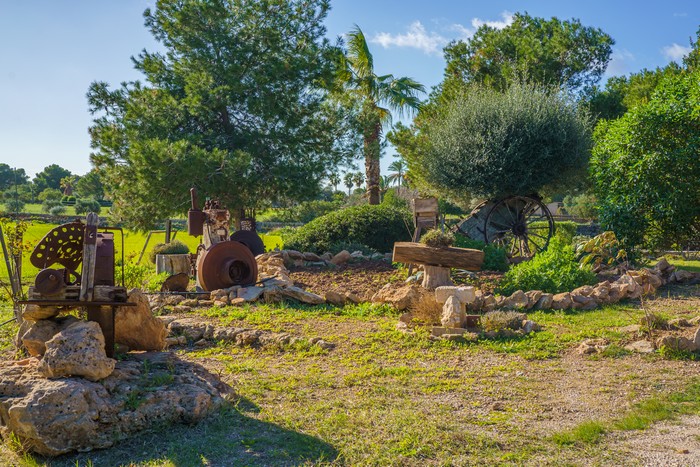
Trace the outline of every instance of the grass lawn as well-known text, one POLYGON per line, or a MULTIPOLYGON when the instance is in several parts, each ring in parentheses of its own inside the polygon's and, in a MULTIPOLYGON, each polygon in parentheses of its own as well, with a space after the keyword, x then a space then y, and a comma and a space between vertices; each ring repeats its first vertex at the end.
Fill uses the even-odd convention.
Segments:
MULTIPOLYGON (((42 209, 42 204, 38 203, 32 204, 26 204, 22 212, 33 214, 46 214, 42 209)), ((71 216, 76 215, 75 210, 73 206, 66 206, 66 211, 65 215, 71 216)))
POLYGON ((683 269, 694 272, 700 272, 700 260, 682 260, 672 259, 668 262, 675 266, 679 269, 683 269))
MULTIPOLYGON (((540 311, 527 314, 544 328, 527 337, 469 342, 432 341, 423 329, 407 335, 396 328, 398 313, 385 306, 309 307, 282 304, 204 309, 187 315, 219 325, 283 331, 305 338, 320 337, 337 345, 329 351, 307 346, 256 349, 213 343, 207 347, 176 347, 179 357, 199 363, 231 385, 239 396, 232 406, 195 427, 180 426, 136 436, 107 450, 66 456, 51 461, 17 453, 8 442, 0 446, 0 458, 18 465, 74 466, 79 465, 165 466, 304 465, 633 465, 645 463, 645 453, 655 445, 651 437, 658 422, 670 423, 670 436, 683 432, 686 415, 700 415, 700 363, 681 355, 665 360, 658 352, 648 355, 632 354, 622 347, 637 337, 621 332, 620 327, 639 322, 644 313, 639 304, 630 303, 591 311, 540 311), (606 338, 613 344, 607 352, 583 357, 574 350, 586 338, 606 338), (646 449, 634 447, 638 440, 646 449)), ((700 316, 700 286, 687 286, 664 290, 659 299, 647 301, 645 307, 667 318, 700 316)), ((687 456, 669 441, 661 463, 686 465, 700 449, 698 439, 687 456)), ((0 329, 1 348, 9 355, 10 326, 0 329)), ((4 309, 0 320, 10 314, 4 309)))

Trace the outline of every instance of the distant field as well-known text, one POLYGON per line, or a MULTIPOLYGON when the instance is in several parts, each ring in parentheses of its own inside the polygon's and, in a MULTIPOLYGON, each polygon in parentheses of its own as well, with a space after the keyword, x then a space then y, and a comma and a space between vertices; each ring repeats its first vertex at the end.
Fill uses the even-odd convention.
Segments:
MULTIPOLYGON (((135 263, 144 246, 148 233, 124 230, 124 251, 126 260, 135 263)), ((25 235, 25 242, 32 246, 36 245, 47 232, 58 225, 35 222, 30 225, 25 235)), ((189 236, 186 232, 176 232, 175 239, 181 241, 187 245, 191 252, 195 252, 201 238, 189 236)), ((23 268, 22 275, 24 280, 32 279, 38 271, 29 261, 31 250, 23 255, 23 268)), ((149 264, 148 254, 155 244, 165 242, 165 234, 152 234, 141 264, 149 264)), ((282 247, 283 243, 281 238, 277 236, 260 234, 267 250, 272 250, 276 247, 282 247)), ((121 258, 121 236, 115 231, 115 238, 116 258, 121 258)), ((6 273, 2 266, 0 278, 5 279, 6 273)))
MULTIPOLYGON (((26 204, 22 212, 33 214, 46 214, 42 209, 42 204, 35 203, 37 204, 26 204)), ((75 210, 73 206, 66 206, 66 211, 65 215, 76 215, 75 210)))

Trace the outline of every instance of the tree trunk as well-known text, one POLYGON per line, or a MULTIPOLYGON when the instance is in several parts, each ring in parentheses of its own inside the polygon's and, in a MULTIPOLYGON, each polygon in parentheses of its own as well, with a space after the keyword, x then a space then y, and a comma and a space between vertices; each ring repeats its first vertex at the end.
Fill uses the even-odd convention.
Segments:
POLYGON ((380 203, 380 149, 381 123, 378 118, 374 118, 369 125, 365 128, 364 141, 364 150, 366 174, 367 191, 369 196, 369 205, 376 205, 380 203))

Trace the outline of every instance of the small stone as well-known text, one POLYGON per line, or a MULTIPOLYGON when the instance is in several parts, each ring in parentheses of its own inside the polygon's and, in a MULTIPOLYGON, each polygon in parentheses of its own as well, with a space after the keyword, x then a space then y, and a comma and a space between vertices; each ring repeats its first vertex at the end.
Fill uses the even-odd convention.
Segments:
POLYGON ((192 311, 192 307, 188 306, 180 305, 178 305, 173 307, 173 311, 177 313, 188 313, 192 311))
POLYGON ((450 296, 444 304, 441 322, 444 327, 455 328, 462 328, 466 319, 466 314, 461 303, 456 296, 450 296))
POLYGON ((533 290, 525 293, 528 299, 528 303, 527 308, 531 308, 535 307, 541 298, 543 294, 541 291, 537 290, 533 290))
POLYGON ((241 306, 245 304, 246 302, 247 301, 243 298, 238 298, 238 297, 230 300, 230 305, 233 306, 241 306))
POLYGON ((363 302, 363 300, 360 296, 355 293, 350 292, 345 294, 345 297, 347 301, 352 303, 354 304, 358 304, 363 302))
POLYGON ((201 339, 195 342, 194 341, 194 346, 201 347, 206 346, 208 343, 206 339, 201 339))
POLYGON ((570 308, 572 304, 571 294, 567 292, 565 293, 555 294, 552 298, 551 308, 555 310, 561 310, 570 308))
POLYGON ((503 306, 506 308, 515 309, 526 309, 529 303, 529 299, 527 295, 522 290, 518 290, 505 299, 503 306))
POLYGON ((445 334, 463 334, 467 332, 467 330, 463 328, 453 328, 447 327, 433 326, 431 329, 431 336, 439 337, 445 334))
POLYGON ((572 296, 576 295, 581 296, 588 297, 593 293, 594 289, 595 288, 589 285, 585 285, 578 288, 574 289, 571 293, 572 296))
POLYGON ((653 353, 655 350, 653 343, 646 340, 639 340, 626 345, 624 347, 626 350, 638 353, 653 353))
POLYGON ((238 298, 242 298, 248 302, 253 302, 259 299, 262 294, 265 288, 256 286, 252 286, 250 287, 242 288, 237 291, 238 298))
POLYGON ((641 326, 637 324, 633 324, 631 325, 625 326, 618 329, 619 332, 629 334, 635 334, 640 332, 641 328, 641 326))
POLYGON ((164 305, 169 306, 174 306, 179 304, 186 299, 184 297, 180 295, 166 295, 163 301, 164 305))
POLYGON ((345 305, 347 299, 345 295, 339 292, 335 291, 329 291, 325 293, 325 301, 330 304, 336 306, 341 307, 345 305))
POLYGON ((547 293, 543 293, 542 295, 535 305, 535 308, 544 310, 551 309, 552 307, 553 298, 553 294, 547 293))
POLYGON ((657 340, 656 344, 657 348, 665 347, 671 349, 681 351, 693 352, 699 349, 697 345, 696 345, 694 341, 684 337, 672 336, 663 336, 657 340))
POLYGON ((314 253, 308 252, 304 252, 303 254, 303 258, 305 261, 312 262, 320 262, 322 261, 321 257, 314 253))
POLYGON ((177 337, 167 337, 165 340, 165 344, 166 348, 169 347, 177 345, 179 345, 179 338, 177 337))
POLYGON ((300 302, 315 305, 323 304, 326 300, 322 297, 318 295, 304 290, 298 287, 292 286, 280 290, 283 296, 291 298, 300 302))
POLYGON ((698 329, 695 333, 692 341, 695 346, 699 349, 700 349, 700 328, 698 328, 698 329))
POLYGON ((684 327, 688 327, 692 326, 688 320, 684 318, 677 318, 668 321, 667 325, 673 329, 676 329, 684 327))
POLYGON ((333 257, 330 261, 332 264, 336 265, 340 265, 345 263, 352 258, 352 255, 347 250, 343 250, 334 256, 333 257))
POLYGON ((207 300, 200 300, 198 301, 198 305, 202 307, 209 307, 213 306, 213 301, 211 300, 205 299, 207 300))
POLYGON ((420 297, 423 289, 420 286, 412 284, 408 284, 398 287, 392 284, 386 284, 385 286, 372 296, 371 301, 374 303, 386 303, 399 310, 407 310, 413 302, 420 297))
POLYGON ((219 307, 225 307, 229 305, 229 303, 228 299, 223 299, 225 300, 214 300, 213 305, 219 307))
POLYGON ((521 328, 525 334, 527 334, 531 332, 539 330, 539 325, 533 321, 531 320, 524 320, 521 328))
POLYGON ((585 339, 578 347, 576 352, 582 355, 585 355, 602 352, 604 350, 609 346, 609 342, 605 339, 599 338, 597 339, 585 339))

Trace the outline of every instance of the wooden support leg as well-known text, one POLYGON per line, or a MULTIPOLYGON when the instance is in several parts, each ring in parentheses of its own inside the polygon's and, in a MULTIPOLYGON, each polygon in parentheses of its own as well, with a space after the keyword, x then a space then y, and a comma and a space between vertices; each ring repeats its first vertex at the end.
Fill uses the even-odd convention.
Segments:
POLYGON ((106 356, 110 358, 114 358, 115 337, 115 307, 109 306, 87 306, 87 316, 89 321, 97 322, 101 329, 105 340, 105 348, 106 356))
POLYGON ((450 277, 450 268, 426 265, 424 265, 424 273, 422 285, 424 288, 432 290, 440 286, 449 286, 454 285, 450 277))

